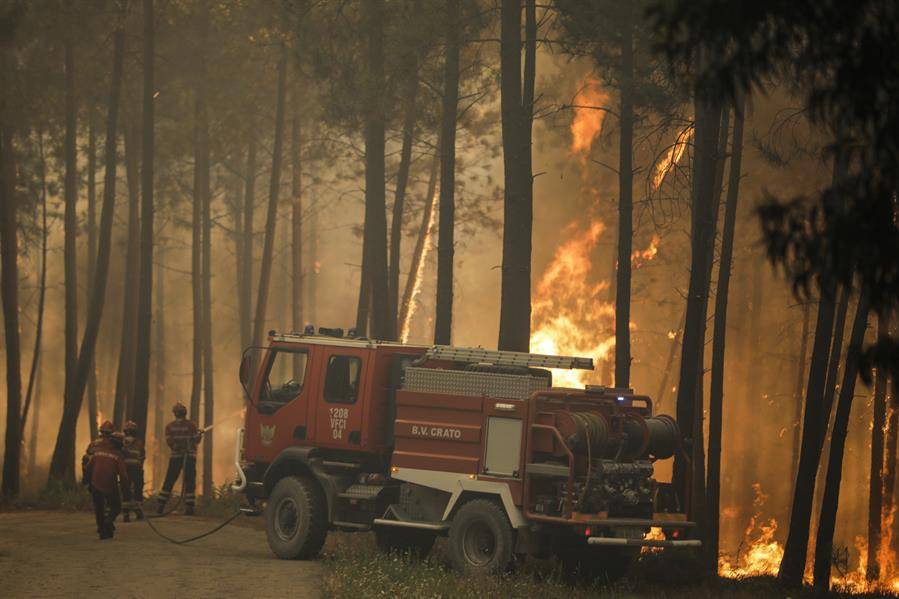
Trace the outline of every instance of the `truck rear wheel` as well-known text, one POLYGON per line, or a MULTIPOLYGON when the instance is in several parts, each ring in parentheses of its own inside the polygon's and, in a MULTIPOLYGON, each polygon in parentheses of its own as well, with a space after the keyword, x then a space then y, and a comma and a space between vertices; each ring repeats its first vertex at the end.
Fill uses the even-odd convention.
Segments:
POLYGON ((314 557, 320 552, 327 533, 327 511, 325 499, 316 481, 303 477, 290 476, 282 479, 277 483, 268 500, 265 511, 266 531, 269 546, 276 555, 283 559, 309 559, 314 557))
POLYGON ((467 503, 460 508, 453 519, 449 536, 449 547, 451 560, 454 568, 463 573, 474 575, 488 575, 504 573, 511 567, 513 557, 514 541, 513 530, 505 512, 496 502, 484 499, 477 499, 467 503))
POLYGON ((376 542, 379 549, 387 553, 407 554, 414 557, 423 558, 427 556, 432 548, 437 535, 431 531, 406 527, 380 526, 375 528, 376 542))

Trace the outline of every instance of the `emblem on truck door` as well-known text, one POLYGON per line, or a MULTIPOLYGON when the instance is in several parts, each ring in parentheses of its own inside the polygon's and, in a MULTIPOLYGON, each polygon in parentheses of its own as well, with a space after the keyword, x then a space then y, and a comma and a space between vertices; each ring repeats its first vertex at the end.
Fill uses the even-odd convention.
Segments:
POLYGON ((262 445, 267 447, 272 445, 276 430, 276 425, 267 426, 261 423, 260 428, 260 441, 262 445))

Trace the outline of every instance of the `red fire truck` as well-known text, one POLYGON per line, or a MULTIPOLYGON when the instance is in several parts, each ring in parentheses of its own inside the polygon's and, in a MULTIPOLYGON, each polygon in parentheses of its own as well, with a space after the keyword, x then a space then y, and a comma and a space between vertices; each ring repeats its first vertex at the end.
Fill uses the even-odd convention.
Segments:
POLYGON ((592 359, 457 347, 411 345, 344 336, 340 329, 308 329, 302 334, 270 334, 267 346, 246 350, 239 374, 249 401, 244 428, 239 431, 236 461, 238 480, 234 485, 265 517, 268 542, 275 555, 287 559, 308 559, 319 553, 328 531, 374 531, 379 548, 427 553, 438 536, 446 536, 453 566, 467 573, 502 573, 522 554, 559 557, 566 569, 589 576, 620 574, 642 546, 665 547, 699 546, 693 522, 688 521, 688 491, 654 479, 654 466, 681 451, 681 435, 672 417, 653 415, 651 400, 630 390, 590 386, 581 389, 552 387, 551 369, 593 369, 592 359), (665 533, 645 538, 652 527, 665 533))

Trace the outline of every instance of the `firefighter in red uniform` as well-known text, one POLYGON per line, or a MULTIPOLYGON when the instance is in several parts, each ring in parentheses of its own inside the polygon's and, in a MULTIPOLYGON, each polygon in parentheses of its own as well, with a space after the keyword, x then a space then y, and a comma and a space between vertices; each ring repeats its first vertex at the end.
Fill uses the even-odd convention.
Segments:
POLYGON ((114 521, 121 509, 121 499, 119 493, 119 485, 128 485, 128 477, 122 452, 122 436, 113 432, 114 428, 110 421, 106 421, 99 428, 101 436, 90 444, 82 461, 84 481, 89 485, 94 506, 98 532, 100 540, 112 538, 114 533, 114 521))
POLYGON ((143 494, 145 449, 144 440, 140 438, 137 424, 133 421, 127 421, 123 429, 124 434, 123 453, 129 480, 129 484, 125 488, 124 497, 125 503, 123 513, 123 521, 130 522, 130 512, 134 511, 138 521, 143 517, 142 508, 143 494))
POLYGON ((171 496, 172 489, 183 468, 184 472, 184 499, 186 506, 185 515, 194 515, 195 499, 196 465, 196 448, 202 437, 202 433, 194 422, 187 418, 187 409, 183 404, 178 403, 172 408, 176 419, 167 425, 165 431, 166 441, 171 451, 170 458, 162 490, 159 495, 157 513, 162 515, 166 503, 171 496))

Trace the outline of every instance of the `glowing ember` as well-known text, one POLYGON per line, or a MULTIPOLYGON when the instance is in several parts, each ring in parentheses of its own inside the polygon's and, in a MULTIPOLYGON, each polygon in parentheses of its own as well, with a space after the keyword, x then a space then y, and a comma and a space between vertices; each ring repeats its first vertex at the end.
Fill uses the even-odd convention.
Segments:
POLYGON ((412 319, 416 311, 418 304, 418 298, 420 294, 423 279, 424 271, 428 256, 432 248, 432 238, 435 222, 435 212, 434 207, 436 200, 437 191, 435 191, 435 195, 427 208, 428 212, 428 221, 421 258, 414 274, 415 276, 408 309, 400 328, 400 340, 403 344, 407 342, 410 334, 412 319))
POLYGON ((571 127, 572 141, 570 150, 572 154, 589 152, 593 142, 601 131, 606 112, 603 108, 609 101, 609 96, 602 88, 597 80, 589 76, 582 82, 580 90, 574 98, 574 117, 571 127))
MULTIPOLYGON (((569 239, 559 247, 538 283, 532 305, 532 331, 529 350, 536 353, 586 356, 593 357, 595 362, 607 359, 609 351, 614 345, 614 336, 603 338, 602 332, 608 330, 614 319, 614 306, 602 299, 609 284, 592 275, 591 256, 605 227, 600 221, 594 220, 583 230, 577 221, 565 228, 563 238, 569 239)), ((581 386, 592 381, 597 372, 566 370, 558 370, 553 373, 555 386, 581 386)))
POLYGON ((688 146, 693 135, 693 126, 691 125, 680 132, 675 141, 668 150, 664 159, 658 162, 655 167, 656 171, 653 177, 652 186, 654 190, 658 190, 664 181, 669 172, 679 163, 688 146))

